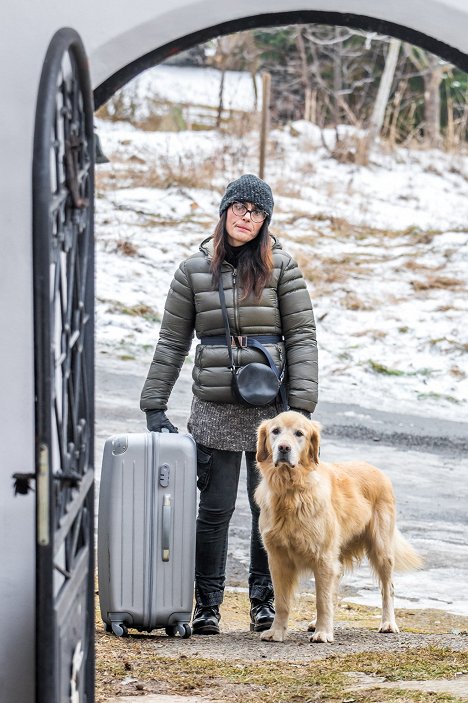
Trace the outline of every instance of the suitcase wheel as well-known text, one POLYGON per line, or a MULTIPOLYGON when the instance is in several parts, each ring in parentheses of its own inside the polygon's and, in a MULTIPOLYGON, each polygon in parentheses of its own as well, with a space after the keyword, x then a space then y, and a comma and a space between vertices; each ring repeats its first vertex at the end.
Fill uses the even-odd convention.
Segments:
POLYGON ((114 622, 112 622, 111 625, 112 630, 115 635, 119 637, 127 637, 128 635, 128 630, 126 626, 122 623, 114 622))
POLYGON ((184 624, 179 624, 177 630, 178 628, 179 635, 184 639, 188 638, 191 636, 192 632, 191 626, 187 623, 182 623, 184 624))
POLYGON ((176 625, 172 625, 166 626, 165 631, 168 637, 173 637, 177 635, 175 634, 179 634, 181 638, 185 639, 190 637, 192 635, 192 631, 191 626, 187 623, 179 623, 176 625))

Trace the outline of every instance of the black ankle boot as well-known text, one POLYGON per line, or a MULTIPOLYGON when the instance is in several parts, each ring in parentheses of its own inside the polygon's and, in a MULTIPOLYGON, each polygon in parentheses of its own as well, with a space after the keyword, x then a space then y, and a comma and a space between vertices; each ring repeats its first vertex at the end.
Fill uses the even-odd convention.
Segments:
POLYGON ((250 631, 260 632, 269 629, 272 625, 275 613, 273 603, 273 599, 271 598, 262 601, 255 599, 251 599, 250 620, 251 618, 250 631))
POLYGON ((219 626, 219 622, 221 618, 218 605, 210 606, 203 606, 196 604, 192 621, 192 630, 193 634, 208 635, 219 634, 220 631, 219 626))

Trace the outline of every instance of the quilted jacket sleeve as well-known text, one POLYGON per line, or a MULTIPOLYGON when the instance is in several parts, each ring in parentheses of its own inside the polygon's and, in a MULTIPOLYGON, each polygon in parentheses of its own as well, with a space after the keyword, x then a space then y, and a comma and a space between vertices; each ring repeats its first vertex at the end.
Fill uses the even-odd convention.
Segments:
POLYGON ((173 387, 179 375, 184 360, 190 349, 193 336, 195 320, 195 312, 193 292, 187 274, 184 261, 175 274, 168 293, 159 337, 146 381, 141 394, 140 406, 141 410, 166 410, 169 397, 173 387))
POLYGON ((288 375, 288 403, 290 407, 313 412, 318 400, 318 371, 316 329, 312 305, 305 281, 297 264, 291 257, 285 256, 285 262, 278 286, 278 295, 283 335, 285 340, 288 375))

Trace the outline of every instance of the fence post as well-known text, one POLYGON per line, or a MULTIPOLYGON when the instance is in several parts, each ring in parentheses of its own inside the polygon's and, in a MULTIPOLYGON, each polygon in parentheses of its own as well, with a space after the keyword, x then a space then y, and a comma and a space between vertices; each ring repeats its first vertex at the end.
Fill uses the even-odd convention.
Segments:
POLYGON ((262 110, 260 136, 259 172, 259 177, 263 179, 265 171, 266 147, 269 122, 270 98, 270 93, 271 75, 268 73, 263 73, 262 80, 262 110))

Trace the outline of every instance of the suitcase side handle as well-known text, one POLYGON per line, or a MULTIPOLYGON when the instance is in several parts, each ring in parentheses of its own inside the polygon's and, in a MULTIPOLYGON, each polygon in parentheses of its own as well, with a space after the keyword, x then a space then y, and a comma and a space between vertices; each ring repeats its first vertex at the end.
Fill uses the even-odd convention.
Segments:
POLYGON ((170 558, 170 543, 171 523, 172 505, 171 494, 164 494, 163 498, 162 515, 162 562, 168 562, 170 558))

